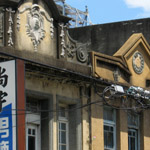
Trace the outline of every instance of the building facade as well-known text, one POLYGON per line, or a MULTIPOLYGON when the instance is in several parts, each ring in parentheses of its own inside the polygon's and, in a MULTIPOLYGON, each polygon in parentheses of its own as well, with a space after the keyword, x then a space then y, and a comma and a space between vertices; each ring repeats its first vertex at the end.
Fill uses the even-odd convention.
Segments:
MULTIPOLYGON (((85 42, 82 42, 87 38, 90 32, 87 32, 87 28, 93 29, 92 26, 75 29, 68 29, 68 23, 71 18, 66 17, 60 14, 55 4, 52 0, 1 0, 0 3, 0 109, 0 150, 128 150, 149 150, 150 144, 150 133, 149 129, 150 123, 149 111, 150 89, 150 46, 142 33, 134 33, 114 52, 112 47, 113 54, 109 54, 98 52, 95 46, 100 44, 96 39, 94 45, 91 44, 92 37, 85 42)), ((107 43, 111 45, 112 40, 107 43)))

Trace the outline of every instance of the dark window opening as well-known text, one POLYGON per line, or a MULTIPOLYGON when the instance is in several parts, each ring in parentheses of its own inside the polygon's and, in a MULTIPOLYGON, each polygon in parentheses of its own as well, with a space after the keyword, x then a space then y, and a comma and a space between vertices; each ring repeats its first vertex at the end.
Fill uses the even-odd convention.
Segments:
POLYGON ((146 80, 146 87, 150 87, 150 80, 146 80))
POLYGON ((35 150, 35 137, 31 136, 28 136, 28 150, 35 150))

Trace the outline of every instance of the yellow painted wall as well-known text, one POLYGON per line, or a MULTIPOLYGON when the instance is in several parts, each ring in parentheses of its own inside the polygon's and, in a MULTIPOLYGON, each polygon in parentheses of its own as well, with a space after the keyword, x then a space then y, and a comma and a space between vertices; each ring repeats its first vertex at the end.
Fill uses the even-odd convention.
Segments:
POLYGON ((116 124, 117 140, 117 149, 120 150, 127 150, 128 148, 128 130, 127 117, 127 113, 123 110, 117 110, 116 115, 117 116, 116 119, 116 124))
POLYGON ((129 54, 127 53, 125 57, 126 57, 126 60, 130 71, 132 75, 131 77, 131 81, 130 79, 132 85, 136 86, 145 87, 146 82, 146 78, 148 75, 149 74, 150 76, 150 62, 149 57, 142 44, 140 44, 136 46, 134 50, 130 53, 129 54), (137 51, 141 53, 143 55, 144 59, 144 69, 142 73, 141 74, 137 74, 134 70, 133 68, 133 64, 132 62, 134 53, 137 52, 137 51))
MULTIPOLYGON (((99 106, 103 104, 101 103, 97 103, 99 104, 92 104, 91 107, 91 145, 92 143, 91 148, 91 150, 104 150, 104 138, 103 134, 104 136, 103 125, 103 106, 99 106)), ((91 92, 92 93, 91 98, 91 102, 92 102, 96 101, 100 99, 99 96, 96 95, 94 91, 94 89, 92 89, 91 92)))
POLYGON ((150 148, 150 116, 149 118, 150 114, 150 110, 146 110, 145 112, 144 110, 141 120, 141 125, 140 123, 141 128, 140 126, 141 132, 140 130, 141 137, 140 135, 141 140, 140 138, 141 144, 141 150, 149 150, 150 148))

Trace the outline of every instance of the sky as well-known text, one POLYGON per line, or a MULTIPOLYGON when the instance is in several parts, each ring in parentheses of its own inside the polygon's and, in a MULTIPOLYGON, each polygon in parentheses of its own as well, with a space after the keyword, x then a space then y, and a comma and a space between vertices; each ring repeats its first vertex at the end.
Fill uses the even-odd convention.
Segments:
POLYGON ((150 17, 150 0, 66 0, 66 3, 73 7, 74 7, 80 10, 85 11, 85 6, 88 6, 88 8, 90 19, 93 24, 102 24, 106 23, 122 21, 131 20, 137 19, 150 17))

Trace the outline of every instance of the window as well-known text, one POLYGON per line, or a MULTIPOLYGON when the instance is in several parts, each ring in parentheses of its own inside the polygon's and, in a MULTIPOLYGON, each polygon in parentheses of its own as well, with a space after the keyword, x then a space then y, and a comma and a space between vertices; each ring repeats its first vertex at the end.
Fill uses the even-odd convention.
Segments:
POLYGON ((58 150, 81 150, 82 148, 82 122, 81 109, 78 109, 76 108, 81 106, 81 101, 77 99, 71 99, 67 97, 57 95, 57 111, 58 109, 57 118, 57 146, 58 150))
POLYGON ((128 143, 129 147, 129 150, 137 150, 137 145, 138 147, 137 142, 137 133, 138 135, 137 130, 131 129, 129 129, 128 132, 128 141, 129 145, 128 143))
POLYGON ((114 109, 106 107, 104 109, 104 149, 107 150, 115 150, 116 148, 116 127, 115 118, 115 114, 116 114, 114 109))
POLYGON ((36 100, 30 100, 28 99, 26 104, 26 108, 28 113, 26 115, 26 120, 27 124, 26 129, 26 150, 41 150, 41 116, 38 110, 40 109, 40 105, 38 101, 36 100))
POLYGON ((37 125, 28 125, 27 128, 27 150, 38 150, 38 146, 37 139, 38 141, 37 136, 37 127, 38 129, 37 125))
POLYGON ((139 134, 139 116, 135 114, 131 113, 133 114, 129 113, 128 116, 128 150, 139 150, 138 146, 139 134))
POLYGON ((146 87, 150 87, 150 80, 146 80, 146 87))
POLYGON ((60 105, 59 108, 59 114, 58 129, 58 137, 59 135, 58 141, 59 139, 58 144, 59 150, 68 150, 68 112, 66 111, 67 107, 68 106, 64 106, 60 105))

